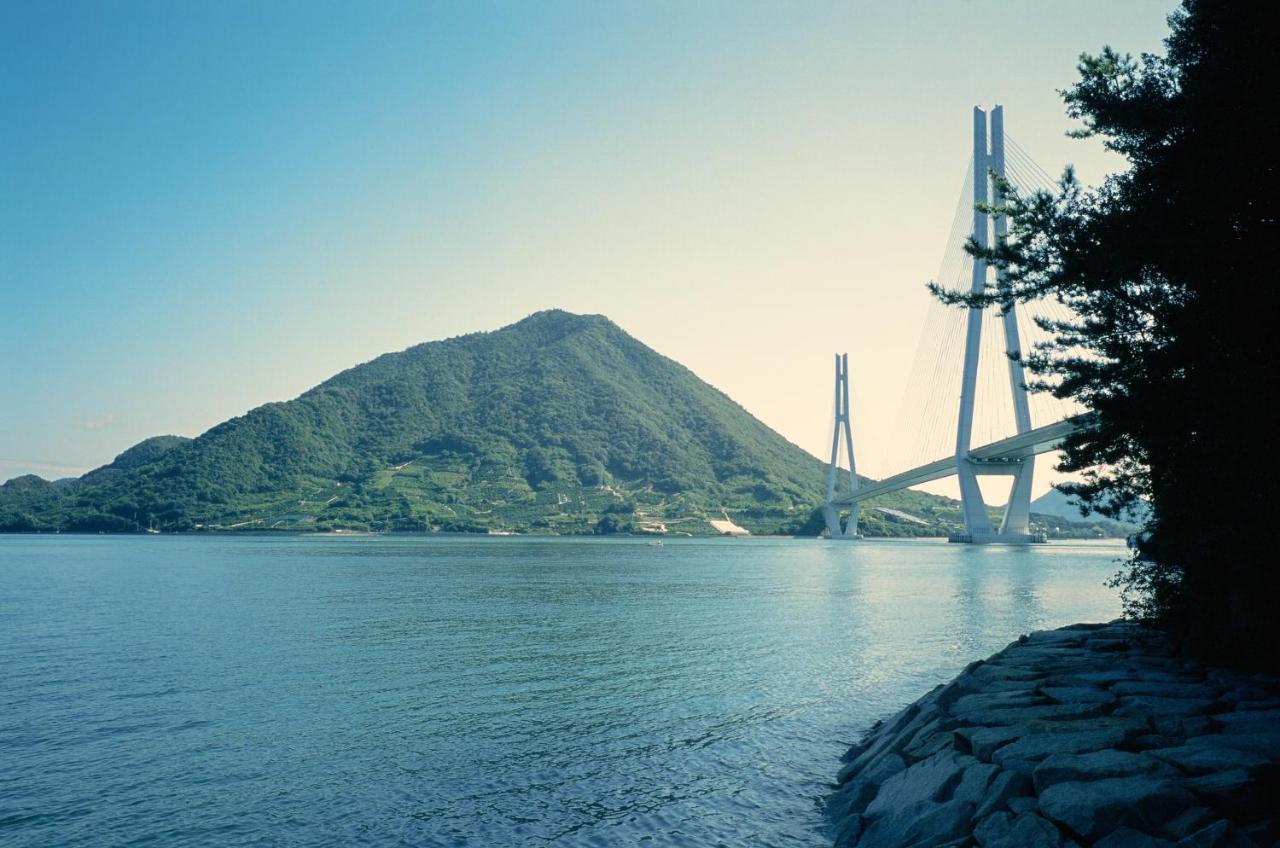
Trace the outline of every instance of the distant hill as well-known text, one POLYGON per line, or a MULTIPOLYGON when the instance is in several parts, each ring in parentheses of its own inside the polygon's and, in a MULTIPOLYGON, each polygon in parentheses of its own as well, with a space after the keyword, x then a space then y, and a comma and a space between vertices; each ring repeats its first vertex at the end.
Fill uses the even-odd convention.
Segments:
POLYGON ((1074 521, 1083 520, 1083 515, 1077 499, 1069 496, 1056 489, 1052 489, 1031 502, 1031 512, 1054 516, 1074 521))
POLYGON ((1127 535, 1133 533, 1146 521, 1148 510, 1144 508, 1135 509, 1126 513, 1126 521, 1113 521, 1097 514, 1083 515, 1077 498, 1069 496, 1054 488, 1031 502, 1031 512, 1049 516, 1053 516, 1077 523, 1089 523, 1110 529, 1113 535, 1127 535))
MULTIPOLYGON (((0 485, 0 530, 136 531, 153 526, 166 531, 357 529, 371 530, 578 533, 630 531, 705 534, 714 532, 708 520, 728 518, 756 533, 818 533, 822 526, 815 512, 826 471, 819 460, 787 441, 686 368, 648 348, 605 318, 548 310, 496 331, 425 343, 349 369, 289 402, 266 404, 190 440, 170 435, 148 439, 79 479, 56 485, 32 476, 0 485)), ((866 510, 863 530, 870 535, 939 535, 960 520, 954 501, 921 493, 900 492, 874 502, 888 511, 866 510)))

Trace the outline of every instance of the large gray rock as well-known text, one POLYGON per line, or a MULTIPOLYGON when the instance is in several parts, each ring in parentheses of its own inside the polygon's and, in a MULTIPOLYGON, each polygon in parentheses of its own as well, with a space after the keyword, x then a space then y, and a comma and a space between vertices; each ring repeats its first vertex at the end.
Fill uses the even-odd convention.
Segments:
POLYGON ((865 828, 865 819, 860 815, 854 814, 840 820, 836 821, 834 833, 834 848, 855 848, 865 828))
POLYGON ((1120 827, 1107 836, 1095 843, 1093 848, 1169 848, 1175 844, 1168 840, 1141 832, 1132 828, 1120 827))
POLYGON ((1043 679, 1047 674, 1043 671, 1016 667, 1002 664, 997 660, 993 659, 973 671, 970 675, 974 682, 984 691, 989 691, 989 686, 992 681, 1009 681, 1034 682, 1043 679))
POLYGON ((1064 782, 1098 780, 1146 774, 1166 778, 1172 778, 1178 776, 1178 771, 1167 763, 1144 754, 1136 754, 1109 748, 1080 754, 1054 754, 1043 760, 1033 771, 1033 781, 1038 793, 1050 786, 1064 782))
POLYGON ((1102 728, 1097 730, 1066 733, 1038 733, 1029 735, 997 749, 992 756, 993 762, 1003 768, 1031 771, 1036 762, 1056 753, 1084 753, 1114 747, 1124 740, 1125 734, 1118 728, 1102 728))
POLYGON ((1224 733, 1270 733, 1280 731, 1280 710, 1258 710, 1256 711, 1242 711, 1214 715, 1213 720, 1222 726, 1224 733))
POLYGON ((1070 676, 1075 680, 1086 683, 1105 685, 1133 679, 1135 675, 1133 671, 1122 668, 1106 668, 1095 671, 1087 671, 1076 673, 1070 676))
POLYGON ((1257 848, 1256 843, 1247 837, 1243 833, 1227 820, 1221 820, 1198 831, 1176 843, 1177 848, 1257 848))
POLYGON ((962 750, 967 750, 981 761, 990 761, 995 750, 1020 738, 1031 731, 1024 725, 987 727, 983 726, 961 728, 954 731, 958 747, 962 750))
POLYGON ((992 781, 1000 771, 996 766, 988 763, 978 762, 972 762, 965 770, 951 797, 954 799, 972 802, 976 805, 981 803, 984 799, 992 781))
POLYGON ((873 728, 866 742, 865 750, 843 768, 838 779, 842 781, 850 778, 874 760, 889 752, 898 753, 909 739, 903 737, 903 731, 920 718, 921 708, 920 704, 911 704, 896 715, 888 722, 873 728))
POLYGON ((954 741, 954 736, 951 730, 956 724, 954 719, 939 718, 921 728, 902 749, 903 756, 910 762, 922 760, 944 750, 952 749, 954 741))
POLYGON ((1018 640, 1017 645, 1032 646, 1053 645, 1078 647, 1083 645, 1087 636, 1094 631, 1075 628, 1062 628, 1054 630, 1038 631, 1026 635, 1018 640))
POLYGON ((893 775, 906 769, 906 764, 899 755, 889 752, 873 762, 851 779, 842 785, 828 800, 828 813, 835 819, 840 819, 854 813, 861 813, 875 797, 882 783, 893 775))
POLYGON ((1187 779, 1183 782, 1203 803, 1220 813, 1240 821, 1247 821, 1260 816, 1275 816, 1280 809, 1280 784, 1275 773, 1256 777, 1243 769, 1215 772, 1187 779))
POLYGON ((1184 809, 1164 823, 1161 828, 1161 833, 1175 842, 1207 826, 1220 818, 1211 809, 1201 806, 1195 806, 1184 809))
POLYGON ((1182 808, 1194 805, 1194 796, 1173 783, 1151 779, 1145 775, 1096 781, 1060 783, 1049 787, 1039 796, 1039 810, 1046 816, 1086 840, 1096 841, 1122 824, 1146 831, 1159 829, 1160 824, 1182 808))
POLYGON ((1213 700, 1206 698, 1172 698, 1141 695, 1137 696, 1121 696, 1120 704, 1113 713, 1122 716, 1175 716, 1184 717, 1207 714, 1214 704, 1213 700))
POLYGON ((1244 704, 1261 704, 1272 703, 1276 708, 1280 708, 1280 693, 1272 692, 1267 689, 1252 685, 1244 684, 1229 688, 1222 694, 1221 698, 1224 702, 1237 705, 1237 709, 1245 709, 1244 704))
POLYGON ((1254 733, 1228 733, 1210 734, 1188 738, 1185 743, 1190 746, 1197 746, 1201 745, 1220 748, 1227 748, 1259 752, 1274 759, 1280 757, 1280 731, 1254 733))
POLYGON ((1036 695, 1031 690, 987 692, 966 695, 957 699, 952 705, 950 711, 954 715, 983 710, 1021 706, 1028 706, 1047 703, 1045 699, 1036 695))
POLYGON ((1095 686, 1044 686, 1041 690, 1045 696, 1059 703, 1088 703, 1109 704, 1117 702, 1117 697, 1109 691, 1095 686))
POLYGON ((1030 778, 1020 772, 999 772, 993 779, 986 791, 982 800, 978 805, 975 814, 977 818, 1004 809, 1012 799, 1026 796, 1033 790, 1030 778))
POLYGON ((1063 843, 1062 836, 1056 827, 1044 818, 1034 813, 1024 813, 1016 816, 1009 813, 997 812, 981 820, 974 829, 974 837, 978 845, 984 848, 1060 848, 1063 843))
POLYGON ((1175 738, 1184 738, 1213 732, 1218 728, 1211 716, 1203 715, 1182 716, 1178 715, 1152 716, 1151 723, 1157 732, 1175 738))
POLYGON ((1103 715, 1107 709, 1106 705, 1085 703, 1087 704, 1050 704, 1038 706, 1009 707, 984 710, 975 710, 962 712, 953 710, 953 715, 968 724, 992 726, 1025 723, 1035 721, 1056 721, 1076 719, 1087 719, 1103 715))
POLYGON ((1039 677, 1024 680, 999 678, 982 681, 970 681, 972 688, 964 694, 1007 692, 1014 693, 1034 694, 1045 678, 1039 677))
POLYGON ((971 819, 974 811, 974 805, 961 801, 938 802, 922 801, 906 807, 896 807, 870 819, 857 844, 859 848, 901 848, 906 845, 915 848, 931 848, 967 838, 970 834, 971 819))
POLYGON ((881 786, 874 800, 866 807, 865 814, 872 818, 889 810, 910 806, 923 801, 940 801, 950 797, 969 765, 976 762, 973 758, 951 751, 937 754, 889 777, 881 786))
POLYGON ((1120 696, 1148 696, 1169 698, 1215 699, 1217 688, 1205 684, 1181 681, 1133 679, 1116 682, 1110 690, 1120 696))
POLYGON ((1171 748, 1151 749, 1147 754, 1170 764, 1190 775, 1198 775, 1233 769, 1256 769, 1273 761, 1265 753, 1253 750, 1219 747, 1207 744, 1200 745, 1187 745, 1171 748))

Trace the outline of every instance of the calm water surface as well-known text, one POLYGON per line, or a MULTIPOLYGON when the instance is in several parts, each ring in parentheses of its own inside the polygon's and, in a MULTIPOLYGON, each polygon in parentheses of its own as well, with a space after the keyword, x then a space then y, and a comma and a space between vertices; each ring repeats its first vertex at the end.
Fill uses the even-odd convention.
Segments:
POLYGON ((1062 543, 1030 549, 984 549, 933 542, 689 541, 446 538, 0 537, 0 845, 13 846, 654 845, 829 845, 820 806, 845 745, 874 721, 1030 629, 1117 616, 1117 596, 1103 585, 1124 550, 1118 544, 1062 543))

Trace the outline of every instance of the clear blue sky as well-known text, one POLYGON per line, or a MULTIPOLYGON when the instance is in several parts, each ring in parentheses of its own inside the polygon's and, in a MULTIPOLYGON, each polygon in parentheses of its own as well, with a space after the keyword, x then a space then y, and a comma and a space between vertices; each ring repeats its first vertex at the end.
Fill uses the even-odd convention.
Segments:
POLYGON ((264 402, 291 398, 344 367, 414 343, 503 325, 544 307, 604 313, 663 353, 680 360, 797 443, 820 452, 828 432, 830 352, 848 349, 855 364, 860 428, 871 434, 889 429, 928 303, 921 284, 935 273, 968 156, 970 108, 976 103, 1004 102, 1009 132, 1053 172, 1071 160, 1093 181, 1118 164, 1095 144, 1070 141, 1057 89, 1072 83, 1077 53, 1110 44, 1127 51, 1159 50, 1172 0, 1000 2, 698 3, 260 3, 0 3, 0 404, 0 480, 31 471, 50 478, 82 472, 150 434, 199 432, 264 402))

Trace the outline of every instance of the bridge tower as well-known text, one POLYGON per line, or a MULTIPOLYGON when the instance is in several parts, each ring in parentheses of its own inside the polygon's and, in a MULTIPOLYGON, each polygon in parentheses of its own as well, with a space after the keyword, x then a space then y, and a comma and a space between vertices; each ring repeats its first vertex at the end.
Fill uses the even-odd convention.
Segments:
MULTIPOLYGON (((972 433, 981 341, 983 309, 972 307, 968 309, 955 458, 966 533, 952 536, 950 541, 984 543, 1026 543, 1044 540, 1029 533, 1030 498, 1035 456, 981 460, 971 457, 972 433), (993 474, 1013 477, 1009 499, 998 531, 992 526, 976 477, 993 474)), ((974 204, 972 237, 979 247, 990 247, 993 235, 997 243, 1007 234, 1007 217, 1003 214, 991 215, 979 208, 991 199, 996 207, 1004 200, 989 174, 1005 177, 1003 107, 996 105, 989 114, 979 106, 973 109, 973 132, 974 204)), ((1009 356, 1007 373, 1018 435, 1032 430, 1015 304, 1011 301, 1001 306, 1005 353, 1009 356)), ((974 258, 970 292, 982 293, 990 278, 987 262, 974 258)))
POLYGON ((863 538, 857 533, 859 505, 855 500, 848 506, 849 512, 846 524, 842 525, 839 510, 835 504, 840 448, 843 434, 850 475, 848 495, 853 495, 859 487, 854 458, 850 413, 848 357, 847 353, 835 355, 835 413, 831 457, 826 480, 826 499, 822 510, 830 539, 855 540, 863 538))

